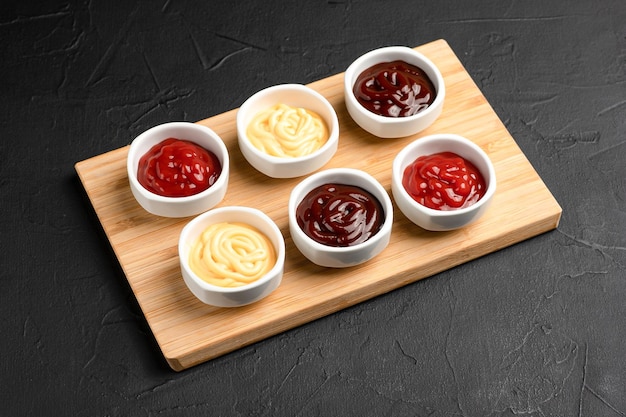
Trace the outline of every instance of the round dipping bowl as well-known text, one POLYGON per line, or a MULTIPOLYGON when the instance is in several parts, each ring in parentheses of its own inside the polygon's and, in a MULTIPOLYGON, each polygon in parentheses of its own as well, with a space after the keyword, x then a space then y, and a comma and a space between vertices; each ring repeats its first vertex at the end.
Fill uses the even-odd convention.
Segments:
POLYGON ((282 280, 285 256, 285 245, 283 236, 276 224, 265 214, 257 209, 238 206, 228 206, 210 210, 191 220, 181 231, 178 247, 181 271, 185 283, 191 292, 203 303, 219 307, 238 307, 258 301, 267 296, 279 286, 282 280), (208 283, 193 272, 189 265, 189 257, 192 246, 203 232, 212 224, 225 222, 245 223, 255 228, 269 239, 273 246, 276 254, 276 262, 271 270, 257 280, 245 285, 237 287, 224 287, 208 283))
POLYGON ((490 204, 496 189, 496 177, 493 165, 486 153, 477 145, 471 141, 458 135, 450 134, 436 134, 415 140, 400 151, 394 159, 392 167, 392 192, 396 205, 409 220, 424 229, 432 231, 448 231, 463 227, 473 222, 482 216, 490 204), (471 162, 480 172, 485 180, 486 190, 482 198, 469 207, 446 211, 438 210, 426 207, 414 200, 402 185, 402 181, 405 168, 421 156, 429 155, 441 152, 452 152, 471 162))
POLYGON ((375 257, 387 247, 390 239, 393 221, 393 209, 390 197, 380 183, 373 177, 363 171, 347 168, 333 168, 316 173, 306 178, 293 188, 288 204, 289 230, 294 243, 301 253, 312 262, 320 266, 336 268, 348 267, 361 264, 375 257), (345 184, 359 187, 371 193, 382 205, 384 216, 384 220, 379 231, 364 242, 349 247, 334 247, 322 244, 314 240, 303 231, 298 224, 296 216, 297 207, 306 195, 315 188, 328 183, 345 184))
POLYGON ((205 126, 187 122, 173 122, 156 126, 144 132, 134 139, 130 146, 127 158, 127 170, 131 192, 139 204, 148 212, 162 217, 186 217, 196 215, 213 207, 222 201, 227 191, 229 175, 229 155, 227 149, 222 140, 214 131, 205 126), (168 138, 173 138, 191 141, 216 155, 222 166, 222 171, 216 182, 207 189, 197 194, 183 197, 166 197, 149 191, 140 184, 137 178, 139 159, 153 147, 168 138))
POLYGON ((310 88, 299 84, 283 84, 267 88, 256 93, 245 101, 238 110, 236 120, 239 147, 246 160, 256 169, 267 176, 275 178, 292 178, 306 175, 322 167, 333 157, 337 150, 339 137, 339 127, 337 115, 333 107, 322 95, 310 88), (294 107, 304 108, 318 114, 325 122, 328 129, 329 137, 326 143, 319 149, 310 154, 296 157, 281 157, 271 155, 255 147, 248 138, 247 129, 252 120, 258 113, 281 103, 294 107))
POLYGON ((398 138, 413 135, 429 127, 441 114, 445 97, 445 86, 442 74, 432 61, 422 54, 408 47, 402 46, 390 46, 373 50, 356 59, 347 69, 344 75, 344 91, 346 107, 351 117, 361 128, 375 136, 383 138, 398 138), (422 69, 433 83, 436 91, 436 96, 432 104, 427 108, 413 115, 404 117, 392 117, 379 115, 372 112, 359 103, 353 91, 356 80, 362 72, 379 63, 396 61, 400 60, 422 69))

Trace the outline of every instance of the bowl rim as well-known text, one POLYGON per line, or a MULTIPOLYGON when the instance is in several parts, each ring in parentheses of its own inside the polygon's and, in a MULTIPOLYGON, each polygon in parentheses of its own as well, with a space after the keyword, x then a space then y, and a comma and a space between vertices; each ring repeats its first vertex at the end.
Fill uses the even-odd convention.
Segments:
POLYGON ((404 124, 427 117, 431 113, 436 112, 443 104, 446 92, 444 78, 439 68, 427 56, 416 50, 407 46, 397 45, 392 45, 371 50, 358 57, 349 65, 344 74, 344 87, 346 99, 352 103, 352 107, 362 115, 366 116, 379 123, 388 124, 404 124), (376 63, 386 62, 392 60, 391 58, 381 58, 389 55, 397 55, 397 59, 409 57, 421 62, 418 64, 414 64, 427 73, 432 82, 435 84, 436 94, 434 101, 428 108, 410 116, 396 117, 390 117, 377 114, 365 108, 356 98, 353 91, 354 84, 358 76, 365 70, 376 63), (381 57, 380 61, 375 59, 381 57), (372 63, 369 61, 377 61, 372 63))
MULTIPOLYGON (((142 196, 155 202, 170 203, 180 203, 193 202, 219 192, 220 189, 227 185, 229 175, 230 163, 230 159, 228 151, 225 144, 219 135, 209 127, 191 122, 168 122, 151 127, 143 132, 134 139, 130 144, 127 156, 127 172, 129 181, 142 196), (147 141, 150 137, 170 129, 185 129, 192 130, 206 134, 214 143, 219 151, 219 153, 213 151, 220 161, 222 166, 222 170, 216 182, 206 189, 199 193, 188 196, 174 197, 164 196, 153 192, 145 188, 139 181, 137 177, 138 166, 135 160, 139 161, 143 154, 139 155, 139 148, 143 142, 147 141)), ((183 140, 187 140, 206 149, 204 145, 197 143, 195 140, 186 138, 177 138, 183 140)), ((164 135, 162 139, 157 141, 152 145, 147 148, 149 149, 166 139, 168 135, 164 135)))
MULTIPOLYGON (((490 158, 482 148, 468 138, 457 134, 445 133, 437 133, 416 139, 400 150, 394 159, 392 165, 392 179, 405 202, 414 209, 432 217, 436 217, 440 218, 457 216, 476 211, 484 205, 489 203, 496 190, 496 179, 495 168, 490 158), (422 205, 413 199, 408 193, 402 184, 402 180, 403 172, 407 165, 419 157, 415 155, 411 161, 406 161, 409 154, 415 151, 416 148, 438 142, 446 142, 455 143, 472 151, 484 162, 487 168, 487 174, 477 166, 487 183, 487 188, 482 198, 471 206, 463 208, 451 210, 437 210, 422 205)), ((458 156, 466 158, 463 154, 458 156)), ((475 162, 470 161, 475 165, 475 162)), ((420 153, 419 156, 424 155, 420 153)))
MULTIPOLYGON (((191 220, 184 226, 179 235, 178 250, 179 261, 181 266, 199 287, 204 291, 227 294, 231 294, 245 292, 263 285, 281 275, 284 267, 286 253, 285 242, 282 233, 274 221, 266 214, 262 211, 253 207, 241 206, 225 206, 209 210, 197 216, 191 220), (260 278, 248 284, 237 287, 223 287, 211 284, 205 281, 201 278, 190 268, 184 252, 188 255, 189 251, 185 249, 185 245, 190 245, 194 242, 189 242, 188 237, 198 225, 204 222, 209 217, 213 217, 223 213, 237 213, 241 215, 253 216, 258 218, 268 225, 274 234, 278 241, 278 247, 273 243, 274 239, 268 236, 276 251, 276 261, 272 269, 260 278)), ((247 223, 244 220, 239 222, 247 223)))
MULTIPOLYGON (((301 239, 306 241, 313 250, 321 252, 339 254, 356 252, 378 244, 380 240, 386 239, 386 237, 391 231, 393 224, 393 206, 390 196, 382 185, 372 176, 368 173, 359 169, 344 167, 332 168, 317 172, 299 182, 291 191, 288 204, 288 217, 290 226, 290 230, 295 230, 301 239), (356 245, 343 247, 337 247, 325 245, 314 240, 305 233, 300 227, 297 222, 296 215, 296 210, 303 196, 310 191, 316 186, 331 182, 335 182, 341 184, 347 184, 343 181, 334 181, 332 177, 347 176, 362 179, 377 192, 372 193, 372 189, 368 188, 367 191, 373 194, 379 201, 383 209, 385 218, 378 232, 367 240, 356 245), (382 195, 382 199, 378 197, 376 193, 382 195), (301 193, 302 197, 298 198, 301 193)), ((346 185, 355 185, 349 183, 346 185)), ((358 186, 362 188, 366 187, 358 186)))
POLYGON ((291 83, 284 83, 270 86, 258 91, 251 96, 237 109, 236 124, 240 146, 243 144, 249 152, 253 153, 258 159, 262 159, 274 165, 293 165, 314 159, 324 154, 333 148, 338 141, 339 137, 339 125, 337 113, 332 105, 322 94, 303 84, 291 83), (301 94, 309 95, 313 99, 319 102, 328 111, 331 120, 320 114, 329 129, 329 136, 326 142, 317 150, 309 154, 301 156, 287 158, 271 155, 264 152, 255 147, 249 140, 247 134, 247 125, 243 119, 243 115, 249 114, 253 117, 254 115, 250 108, 261 98, 283 91, 292 91, 301 94))

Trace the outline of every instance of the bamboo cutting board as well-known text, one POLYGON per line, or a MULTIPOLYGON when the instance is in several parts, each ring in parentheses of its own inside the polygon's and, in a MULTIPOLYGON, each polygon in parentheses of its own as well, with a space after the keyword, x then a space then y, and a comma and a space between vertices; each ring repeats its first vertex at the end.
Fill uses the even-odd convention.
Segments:
POLYGON ((415 48, 431 59, 443 72, 447 93, 442 115, 430 128, 413 137, 398 139, 378 139, 360 129, 347 114, 343 98, 343 73, 309 84, 327 98, 339 114, 340 140, 338 152, 325 168, 350 167, 364 170, 374 176, 391 195, 391 167, 394 156, 402 147, 419 137, 435 133, 456 133, 471 139, 485 150, 495 165, 498 187, 491 206, 482 219, 470 226, 453 232, 428 232, 412 224, 396 208, 391 241, 386 250, 376 258, 360 266, 344 269, 328 269, 315 266, 300 254, 289 236, 287 206, 290 191, 301 179, 273 179, 256 172, 246 161, 237 147, 236 109, 198 122, 211 128, 223 138, 231 157, 231 173, 228 193, 220 206, 237 205, 256 207, 270 216, 284 233, 287 249, 284 278, 280 287, 267 298, 248 306, 230 309, 207 306, 196 299, 186 287, 180 274, 177 247, 179 231, 190 219, 161 218, 145 212, 134 199, 130 191, 126 173, 127 146, 78 163, 75 167, 98 217, 165 358, 172 369, 179 371, 211 359, 476 258, 556 228, 560 219, 561 208, 445 41, 440 40, 415 48))

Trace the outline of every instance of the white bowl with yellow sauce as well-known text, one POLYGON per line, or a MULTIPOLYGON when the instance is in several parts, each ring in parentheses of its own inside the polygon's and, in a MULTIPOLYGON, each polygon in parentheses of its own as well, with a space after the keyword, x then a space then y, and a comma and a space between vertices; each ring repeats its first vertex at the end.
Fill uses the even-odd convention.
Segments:
POLYGON ((185 283, 191 292, 203 303, 219 307, 238 307, 258 301, 267 296, 279 286, 282 280, 285 256, 285 245, 283 235, 272 219, 258 209, 238 206, 228 206, 210 210, 191 220, 181 231, 178 248, 182 275, 185 283))
POLYGON ((339 137, 339 127, 337 115, 333 107, 324 96, 309 87, 298 84, 281 84, 264 89, 256 93, 246 100, 238 110, 236 119, 239 147, 246 160, 258 171, 272 178, 293 178, 309 174, 324 166, 333 157, 337 150, 339 137))

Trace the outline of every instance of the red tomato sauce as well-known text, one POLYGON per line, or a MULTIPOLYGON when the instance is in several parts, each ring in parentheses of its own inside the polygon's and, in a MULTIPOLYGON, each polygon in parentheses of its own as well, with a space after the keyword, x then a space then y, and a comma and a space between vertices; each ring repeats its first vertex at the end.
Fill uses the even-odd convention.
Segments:
POLYGON ((453 210, 468 207, 474 204, 482 198, 486 190, 486 183, 480 171, 469 161, 452 152, 443 152, 427 156, 421 156, 406 168, 403 174, 402 185, 415 201, 424 206, 438 210, 453 210))
POLYGON ((209 188, 220 177, 222 166, 215 154, 190 141, 172 138, 168 138, 153 147, 140 158, 137 174, 138 180, 143 187, 152 192, 167 197, 183 197, 197 194, 209 188))

